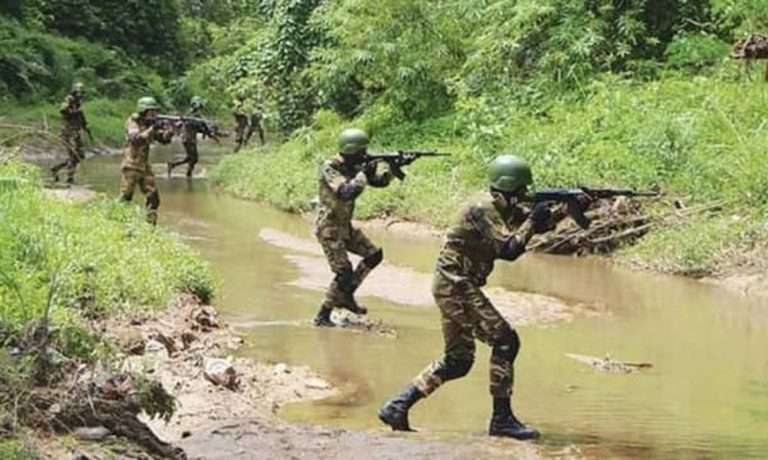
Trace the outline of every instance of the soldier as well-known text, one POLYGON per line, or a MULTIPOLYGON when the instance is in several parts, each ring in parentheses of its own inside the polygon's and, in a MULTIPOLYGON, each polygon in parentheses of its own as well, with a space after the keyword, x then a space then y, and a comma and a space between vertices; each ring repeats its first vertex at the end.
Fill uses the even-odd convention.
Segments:
MULTIPOLYGON (((526 162, 514 156, 506 155, 496 158, 489 166, 491 199, 468 207, 462 212, 458 224, 449 231, 438 258, 434 275, 432 292, 441 313, 445 348, 443 357, 429 365, 398 395, 387 402, 378 413, 380 420, 395 430, 411 431, 407 414, 413 404, 432 393, 445 382, 465 376, 473 365, 475 352, 475 337, 492 347, 490 370, 490 391, 493 401, 493 410, 488 435, 510 437, 518 439, 531 439, 539 436, 539 431, 526 426, 515 417, 510 404, 513 382, 513 364, 520 347, 519 335, 491 303, 481 290, 493 269, 495 259, 513 261, 523 254, 532 235, 552 230, 557 221, 568 215, 563 208, 551 212, 543 202, 530 209, 522 207, 520 203, 532 181, 532 173, 526 162)), ((585 208, 589 205, 589 197, 579 198, 579 205, 585 208)))
POLYGON ((259 110, 255 110, 251 115, 249 124, 248 131, 245 137, 244 144, 247 145, 254 131, 258 131, 259 138, 261 146, 265 144, 265 138, 264 131, 262 125, 262 114, 259 110))
POLYGON ((234 151, 237 152, 245 145, 247 133, 250 132, 250 121, 245 109, 245 97, 239 94, 234 101, 234 108, 233 113, 236 124, 236 134, 235 141, 236 145, 234 151))
POLYGON ((377 164, 365 161, 369 139, 368 135, 360 129, 345 129, 339 137, 340 156, 327 161, 320 167, 319 188, 319 208, 315 223, 315 234, 321 245, 327 258, 331 269, 335 276, 326 293, 326 297, 314 321, 315 325, 329 327, 335 326, 330 317, 333 308, 338 306, 359 314, 367 314, 365 307, 358 305, 354 298, 354 293, 366 277, 383 259, 383 250, 376 246, 358 229, 352 227, 351 221, 353 217, 355 201, 367 185, 374 187, 387 187, 392 179, 391 171, 377 172, 377 164), (353 269, 347 251, 363 257, 362 261, 353 269))
MULTIPOLYGON (((167 173, 170 178, 173 168, 186 163, 188 166, 186 176, 191 178, 195 166, 198 161, 197 137, 199 126, 193 123, 182 123, 181 127, 182 131, 182 143, 186 154, 184 158, 176 161, 171 161, 167 163, 168 172, 167 173)), ((194 96, 191 100, 188 116, 198 118, 203 118, 202 111, 205 105, 205 101, 200 96, 194 96)), ((214 135, 214 140, 219 141, 214 135)))
POLYGON ((155 122, 155 118, 158 114, 160 107, 156 100, 152 97, 143 97, 138 100, 137 111, 128 118, 125 125, 126 139, 126 144, 123 161, 121 167, 122 176, 121 185, 121 200, 128 202, 132 201, 134 190, 137 185, 146 196, 147 221, 156 226, 157 218, 157 211, 160 201, 149 159, 150 146, 152 142, 170 143, 174 133, 172 127, 160 128, 155 122))
POLYGON ((82 103, 85 96, 83 83, 74 84, 70 93, 66 96, 65 100, 61 106, 59 112, 62 118, 62 129, 60 137, 67 151, 68 159, 52 167, 51 170, 55 183, 59 180, 58 172, 65 167, 67 168, 67 183, 71 184, 74 183, 74 176, 79 162, 84 159, 83 144, 81 135, 81 131, 85 131, 93 142, 93 137, 90 130, 87 125, 87 121, 84 113, 82 109, 82 103))

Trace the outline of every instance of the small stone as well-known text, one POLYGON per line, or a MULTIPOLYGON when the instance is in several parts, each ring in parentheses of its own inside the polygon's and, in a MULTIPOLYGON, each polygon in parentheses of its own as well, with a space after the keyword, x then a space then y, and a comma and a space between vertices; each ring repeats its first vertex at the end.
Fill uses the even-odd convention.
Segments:
POLYGON ((190 331, 186 331, 182 333, 181 338, 183 349, 188 349, 192 343, 198 340, 197 336, 192 332, 190 331))
POLYGON ((145 353, 154 355, 156 358, 163 359, 169 359, 169 354, 168 350, 164 344, 156 340, 150 339, 152 340, 148 340, 145 346, 145 353))
POLYGON ((277 363, 274 368, 274 372, 275 374, 279 374, 290 373, 290 371, 288 367, 285 363, 277 363))
POLYGON ((106 428, 102 426, 98 426, 94 427, 81 427, 74 430, 74 436, 78 439, 84 441, 98 441, 102 440, 111 435, 111 432, 106 428))
POLYGON ((222 386, 231 390, 234 390, 238 388, 240 384, 238 375, 230 361, 218 358, 205 358, 204 363, 204 374, 207 379, 216 385, 222 386))

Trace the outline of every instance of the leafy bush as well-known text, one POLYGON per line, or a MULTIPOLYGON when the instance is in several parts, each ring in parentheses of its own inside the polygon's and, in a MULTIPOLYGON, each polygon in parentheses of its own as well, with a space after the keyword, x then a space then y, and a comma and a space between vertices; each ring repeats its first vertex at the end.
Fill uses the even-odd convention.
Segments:
POLYGON ((61 348, 75 356, 89 358, 93 352, 97 338, 82 328, 82 318, 107 314, 111 315, 163 307, 177 291, 188 291, 208 301, 213 294, 213 282, 207 265, 193 252, 163 231, 147 225, 139 208, 103 198, 80 207, 54 201, 46 197, 39 188, 36 172, 14 161, 0 166, 0 176, 21 178, 15 187, 0 192, 0 328, 2 342, 17 337, 34 321, 41 317, 52 293, 52 317, 59 331, 57 335, 61 348))

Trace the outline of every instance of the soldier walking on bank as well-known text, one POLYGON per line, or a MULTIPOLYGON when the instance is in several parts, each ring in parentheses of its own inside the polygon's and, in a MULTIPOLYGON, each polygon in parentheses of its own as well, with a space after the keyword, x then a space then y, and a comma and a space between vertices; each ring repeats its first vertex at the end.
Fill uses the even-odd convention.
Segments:
POLYGON ((157 212, 160 202, 154 176, 149 159, 150 147, 153 142, 170 143, 174 133, 172 127, 160 128, 155 122, 155 117, 159 114, 160 106, 153 97, 143 97, 138 100, 137 111, 129 117, 125 124, 126 142, 123 161, 121 167, 122 176, 121 183, 121 200, 127 202, 132 201, 134 191, 137 185, 146 196, 147 221, 155 226, 157 222, 157 212))
POLYGON ((52 167, 51 170, 55 182, 59 181, 59 171, 66 167, 67 169, 67 184, 74 184, 74 176, 79 162, 84 159, 83 144, 81 131, 85 131, 89 136, 90 140, 93 141, 93 137, 88 127, 86 118, 82 108, 82 103, 85 97, 84 86, 82 83, 76 83, 72 88, 71 92, 67 95, 59 110, 62 120, 62 129, 60 137, 67 151, 68 158, 64 161, 52 167))
MULTIPOLYGON (((379 411, 379 418, 394 430, 410 431, 408 412, 415 403, 429 395, 445 382, 465 376, 473 365, 475 353, 475 338, 492 347, 490 362, 490 392, 494 404, 488 433, 492 436, 501 436, 519 439, 531 439, 540 436, 538 431, 525 425, 517 419, 512 410, 510 400, 513 384, 513 364, 520 347, 520 339, 517 333, 483 293, 481 288, 492 271, 496 259, 513 261, 525 252, 526 245, 533 235, 551 230, 568 213, 562 207, 552 212, 543 202, 529 209, 519 205, 533 181, 530 168, 523 160, 511 155, 496 157, 489 167, 490 185, 490 199, 468 207, 463 211, 458 223, 449 231, 438 258, 434 275, 432 292, 441 313, 445 347, 443 357, 429 365, 398 395, 386 403, 379 411)), ((579 206, 586 209, 591 200, 585 195, 578 198, 579 206)))
MULTIPOLYGON (((182 144, 185 151, 185 155, 181 160, 167 162, 167 173, 169 178, 174 168, 183 164, 188 164, 186 175, 188 177, 192 177, 195 166, 199 159, 197 140, 200 126, 195 123, 186 123, 182 122, 181 128, 182 132, 182 144)), ((190 106, 189 117, 202 118, 205 102, 200 96, 195 96, 191 99, 190 106)), ((218 143, 218 138, 214 135, 213 137, 218 143)), ((207 134, 203 132, 204 136, 207 134)))
POLYGON ((237 96, 235 99, 233 113, 236 125, 235 132, 235 143, 236 143, 234 151, 236 153, 244 146, 249 126, 250 121, 245 109, 245 100, 243 96, 237 96))
POLYGON ((354 293, 366 277, 383 259, 383 250, 372 243, 363 232, 352 226, 355 202, 367 185, 374 187, 387 187, 392 179, 391 171, 377 172, 377 162, 366 162, 366 156, 369 138, 365 132, 359 129, 345 129, 339 137, 340 156, 327 161, 320 167, 319 182, 319 207, 315 223, 315 234, 323 249, 334 276, 333 280, 326 293, 325 299, 314 321, 315 325, 330 327, 334 325, 330 317, 333 308, 342 307, 358 314, 366 314, 367 310, 356 302, 354 293), (347 252, 355 253, 363 258, 353 270, 347 252))

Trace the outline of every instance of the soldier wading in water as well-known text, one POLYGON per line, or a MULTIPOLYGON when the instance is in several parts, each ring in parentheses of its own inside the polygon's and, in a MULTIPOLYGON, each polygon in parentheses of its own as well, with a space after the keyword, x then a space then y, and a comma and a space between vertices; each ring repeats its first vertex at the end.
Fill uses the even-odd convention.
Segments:
POLYGON ((156 187, 155 179, 149 159, 150 147, 153 142, 170 143, 174 133, 172 127, 165 129, 159 128, 154 119, 159 113, 160 106, 153 97, 143 97, 138 100, 137 113, 132 114, 127 120, 125 126, 126 144, 123 161, 121 165, 121 201, 131 202, 136 185, 146 196, 147 219, 149 223, 155 225, 157 221, 157 210, 160 204, 159 194, 156 187))
MULTIPOLYGON (((493 305, 481 290, 492 271, 496 259, 514 261, 525 252, 526 245, 533 235, 553 229, 556 223, 568 214, 562 206, 552 213, 543 202, 528 210, 520 204, 533 180, 530 168, 522 159, 509 155, 496 157, 489 167, 490 199, 468 207, 463 211, 457 224, 449 231, 437 261, 432 291, 442 316, 442 327, 445 345, 444 356, 427 367, 398 395, 387 402, 378 413, 380 419, 394 430, 410 431, 408 412, 412 405, 433 392, 445 382, 465 376, 473 365, 475 352, 475 337, 492 347, 490 362, 490 391, 493 403, 493 409, 488 435, 510 437, 523 440, 539 437, 538 431, 523 424, 513 413, 510 400, 513 383, 513 364, 520 347, 518 334, 493 305)), ((591 204, 588 196, 578 198, 579 206, 585 209, 591 204)))
POLYGON ((377 172, 378 163, 365 161, 370 137, 361 129, 346 129, 340 134, 339 141, 340 156, 327 161, 320 167, 319 184, 319 207, 315 225, 315 234, 321 244, 334 276, 333 280, 326 293, 326 297, 314 321, 316 326, 335 326, 330 317, 333 307, 342 307, 358 314, 367 314, 366 308, 357 304, 353 294, 366 277, 383 259, 383 250, 376 246, 358 229, 353 227, 351 223, 353 217, 355 202, 367 185, 374 187, 385 187, 389 185, 393 177, 390 171, 377 172), (363 258, 354 269, 346 252, 351 252, 363 258))

